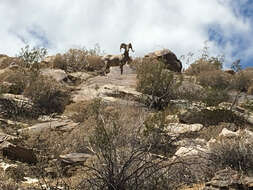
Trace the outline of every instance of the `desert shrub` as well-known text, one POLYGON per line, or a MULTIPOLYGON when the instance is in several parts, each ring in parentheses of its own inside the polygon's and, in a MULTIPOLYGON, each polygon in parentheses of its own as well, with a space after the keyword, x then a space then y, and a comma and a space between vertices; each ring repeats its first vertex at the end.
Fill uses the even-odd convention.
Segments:
POLYGON ((103 69, 104 65, 104 63, 102 61, 100 56, 96 55, 87 55, 86 59, 87 61, 87 65, 86 70, 89 71, 99 71, 103 69))
POLYGON ((236 74, 232 83, 232 87, 237 90, 244 92, 248 92, 247 91, 253 83, 253 70, 243 70, 237 73, 236 74))
POLYGON ((214 58, 207 59, 203 58, 201 58, 192 63, 188 69, 186 69, 185 73, 189 75, 197 75, 201 73, 202 72, 208 72, 213 71, 220 70, 222 66, 222 63, 218 60, 214 58))
POLYGON ((62 85, 58 83, 54 79, 40 75, 37 79, 32 82, 31 83, 25 90, 24 94, 28 97, 30 97, 37 106, 46 114, 55 112, 59 112, 60 113, 64 111, 65 106, 69 103, 70 97, 69 91, 62 85))
POLYGON ((153 114, 146 118, 146 119, 144 123, 144 128, 143 133, 149 140, 149 142, 151 146, 151 152, 161 155, 171 156, 175 153, 176 149, 176 146, 172 143, 177 140, 175 139, 177 138, 173 138, 167 134, 166 129, 168 123, 166 119, 166 112, 159 112, 153 114))
POLYGON ((148 95, 146 100, 146 104, 150 106, 158 109, 162 109, 166 107, 171 99, 175 96, 173 91, 176 87, 177 81, 172 79, 174 79, 173 74, 168 70, 164 68, 166 68, 165 64, 156 60, 152 60, 146 59, 138 66, 137 71, 137 78, 138 80, 137 85, 137 89, 138 91, 148 95))
POLYGON ((194 112, 186 112, 179 115, 180 122, 192 124, 197 123, 203 124, 205 126, 213 125, 217 125, 221 122, 230 123, 234 123, 237 125, 241 125, 245 124, 245 120, 241 117, 238 116, 230 110, 221 109, 217 109, 211 110, 205 109, 200 111, 194 112))
POLYGON ((58 55, 57 53, 53 61, 53 67, 59 69, 61 69, 67 71, 68 68, 67 61, 64 56, 58 53, 58 55))
POLYGON ((47 49, 45 48, 39 48, 33 47, 31 50, 29 46, 30 45, 28 45, 23 48, 21 48, 21 50, 18 55, 18 56, 22 61, 21 63, 23 67, 31 69, 35 71, 39 70, 39 62, 41 62, 45 57, 47 53, 47 49))
POLYGON ((201 86, 197 84, 192 83, 194 82, 183 81, 181 85, 176 89, 175 90, 176 94, 176 98, 179 99, 186 99, 192 101, 198 101, 202 100, 205 96, 205 92, 206 90, 201 86))
POLYGON ((204 95, 203 95, 201 100, 209 106, 216 106, 220 103, 228 101, 229 99, 228 91, 225 89, 206 88, 205 91, 204 95))
POLYGON ((253 144, 251 143, 246 143, 243 139, 237 138, 239 139, 222 139, 211 146, 211 151, 210 158, 217 167, 223 169, 229 167, 240 172, 244 172, 246 174, 252 174, 253 170, 253 144))
POLYGON ((96 99, 89 101, 85 101, 71 104, 66 107, 65 111, 66 113, 69 112, 71 113, 72 111, 72 115, 71 117, 74 121, 79 122, 83 122, 87 120, 90 116, 92 114, 91 111, 93 106, 94 108, 94 104, 98 103, 97 102, 97 99, 96 99))
POLYGON ((145 141, 140 141, 140 130, 138 127, 134 126, 123 127, 121 120, 121 112, 111 114, 110 112, 106 112, 103 102, 98 102, 94 107, 92 116, 94 119, 95 123, 92 134, 90 135, 89 142, 92 150, 94 151, 96 159, 89 165, 85 165, 87 172, 87 177, 80 185, 80 189, 87 189, 91 188, 96 189, 130 189, 134 188, 139 189, 149 189, 151 184, 160 180, 158 179, 154 181, 149 180, 156 175, 160 176, 164 174, 163 168, 167 168, 161 164, 162 161, 158 159, 155 162, 155 158, 148 156, 149 154, 148 150, 149 144, 141 143, 145 141))
POLYGON ((232 79, 231 75, 228 74, 220 70, 216 70, 212 71, 204 71, 200 73, 199 74, 197 77, 197 82, 198 80, 199 84, 205 87, 209 87, 217 89, 224 89, 228 88, 230 84, 232 79))
POLYGON ((57 54, 53 62, 53 67, 65 70, 67 72, 87 71, 95 71, 100 70, 103 68, 103 64, 99 55, 101 53, 100 48, 97 44, 93 49, 88 50, 84 48, 81 48, 69 49, 66 53, 62 54, 57 54))
POLYGON ((142 62, 142 58, 140 57, 136 57, 138 58, 134 58, 129 64, 130 68, 134 69, 132 70, 137 70, 137 69, 142 62))

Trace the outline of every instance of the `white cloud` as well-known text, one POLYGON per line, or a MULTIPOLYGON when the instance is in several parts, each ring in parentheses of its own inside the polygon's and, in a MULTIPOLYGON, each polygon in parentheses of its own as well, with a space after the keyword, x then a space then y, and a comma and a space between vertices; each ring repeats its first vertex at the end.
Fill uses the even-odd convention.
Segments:
MULTIPOLYGON (((14 55, 25 45, 21 38, 23 38, 33 45, 39 45, 41 42, 29 32, 35 27, 37 32, 41 32, 50 42, 49 52, 53 53, 65 51, 69 48, 75 45, 85 46, 89 48, 93 47, 95 43, 100 43, 101 49, 109 53, 119 53, 119 44, 122 42, 132 42, 133 46, 136 51, 135 56, 140 56, 154 50, 164 48, 168 48, 175 52, 178 56, 192 52, 196 52, 203 47, 203 43, 208 39, 208 28, 211 26, 218 26, 223 34, 228 37, 237 34, 244 35, 250 32, 250 22, 245 18, 235 15, 228 1, 220 0, 179 0, 175 1, 153 0, 140 1, 134 0, 108 0, 104 1, 98 0, 53 0, 45 0, 41 1, 27 0, 9 0, 0 2, 0 21, 1 25, 0 32, 0 53, 6 53, 10 55, 14 55)), ((215 43, 210 43, 212 53, 218 52, 228 54, 227 57, 231 57, 233 45, 227 44, 224 48, 215 43)))

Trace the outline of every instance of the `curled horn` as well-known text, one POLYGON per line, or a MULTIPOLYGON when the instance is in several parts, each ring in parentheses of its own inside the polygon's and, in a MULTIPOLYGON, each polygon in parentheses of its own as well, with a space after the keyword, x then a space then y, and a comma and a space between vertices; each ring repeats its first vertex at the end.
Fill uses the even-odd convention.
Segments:
POLYGON ((128 45, 128 48, 132 50, 133 53, 134 51, 132 47, 132 44, 130 42, 128 45))
POLYGON ((126 50, 127 46, 125 43, 121 43, 120 48, 120 52, 122 48, 126 50))

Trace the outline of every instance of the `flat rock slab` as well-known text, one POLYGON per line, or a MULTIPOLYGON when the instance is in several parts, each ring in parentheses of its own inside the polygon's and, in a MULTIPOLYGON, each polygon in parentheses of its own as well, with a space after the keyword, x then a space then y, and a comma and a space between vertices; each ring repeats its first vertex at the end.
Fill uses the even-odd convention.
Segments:
POLYGON ((122 94, 124 97, 125 95, 130 96, 137 97, 141 95, 141 93, 137 92, 136 89, 136 76, 135 71, 131 69, 128 65, 124 65, 124 72, 121 76, 120 71, 118 67, 111 67, 110 72, 110 73, 105 76, 98 76, 91 78, 79 85, 79 90, 75 92, 72 96, 73 103, 74 102, 78 102, 90 100, 96 98, 102 98, 103 100, 112 102, 113 101, 120 100, 122 94))
POLYGON ((59 157, 62 162, 66 164, 72 164, 81 163, 85 162, 88 158, 90 158, 91 155, 90 154, 82 153, 69 153, 71 154, 60 155, 59 157))
POLYGON ((22 129, 17 130, 20 132, 37 133, 39 133, 45 130, 57 130, 67 132, 65 131, 70 131, 76 127, 77 125, 78 127, 78 123, 76 123, 70 120, 62 120, 58 121, 53 121, 41 123, 36 124, 30 127, 29 127, 22 129))
POLYGON ((167 126, 166 131, 167 131, 169 135, 177 135, 190 132, 196 132, 200 131, 203 127, 203 125, 201 124, 187 124, 175 123, 171 123, 167 126))

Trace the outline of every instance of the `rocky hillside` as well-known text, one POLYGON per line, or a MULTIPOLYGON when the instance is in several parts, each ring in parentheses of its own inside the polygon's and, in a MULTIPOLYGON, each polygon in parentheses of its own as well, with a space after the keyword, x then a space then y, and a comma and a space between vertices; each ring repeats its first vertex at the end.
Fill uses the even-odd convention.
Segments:
MULTIPOLYGON (((72 49, 64 54, 41 58, 41 52, 27 49, 27 53, 14 58, 4 55, 0 55, 0 148, 1 155, 0 166, 0 189, 140 189, 253 189, 253 68, 241 70, 238 64, 235 71, 223 71, 221 67, 222 63, 212 57, 197 59, 185 72, 178 72, 181 68, 172 69, 172 58, 160 53, 147 54, 150 56, 134 59, 129 65, 125 65, 122 76, 119 67, 111 67, 110 72, 104 75, 102 58, 96 52, 72 49), (28 59, 30 54, 42 59, 28 59)), ((173 53, 174 61, 180 66, 180 62, 173 53)))

